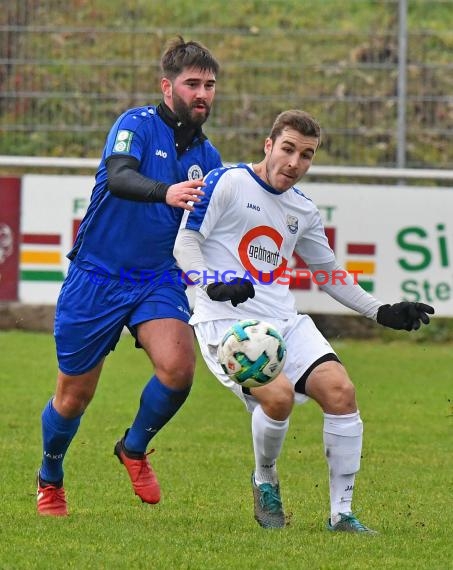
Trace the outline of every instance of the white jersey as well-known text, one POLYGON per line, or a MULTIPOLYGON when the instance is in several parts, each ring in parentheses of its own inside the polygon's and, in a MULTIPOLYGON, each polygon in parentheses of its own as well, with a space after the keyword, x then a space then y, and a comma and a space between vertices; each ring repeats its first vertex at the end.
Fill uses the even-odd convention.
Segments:
POLYGON ((296 314, 295 300, 289 288, 290 280, 290 262, 295 249, 308 265, 332 262, 335 256, 327 241, 319 211, 312 201, 294 186, 281 194, 268 185, 255 174, 250 165, 240 164, 233 167, 216 169, 210 172, 205 179, 204 195, 193 212, 186 211, 181 224, 181 228, 198 231, 205 238, 201 245, 202 254, 209 270, 207 275, 201 276, 204 284, 216 281, 228 281, 235 277, 246 277, 254 283, 255 297, 234 307, 228 302, 212 301, 201 288, 197 288, 195 308, 191 323, 222 319, 264 318, 270 316, 281 319, 288 319, 296 314))

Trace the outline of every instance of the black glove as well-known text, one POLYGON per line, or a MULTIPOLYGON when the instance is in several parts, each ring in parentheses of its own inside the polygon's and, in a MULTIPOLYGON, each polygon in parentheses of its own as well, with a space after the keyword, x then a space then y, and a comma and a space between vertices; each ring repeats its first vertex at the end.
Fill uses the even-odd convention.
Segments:
POLYGON ((212 283, 207 286, 206 291, 211 300, 218 301, 231 301, 231 304, 235 307, 240 303, 245 302, 246 300, 255 296, 255 292, 254 287, 251 281, 246 279, 241 279, 237 277, 226 283, 220 282, 212 283))
POLYGON ((406 330, 408 331, 420 329, 421 322, 428 325, 430 321, 428 314, 434 314, 434 308, 427 304, 416 302, 409 302, 405 301, 390 305, 388 304, 380 306, 377 313, 377 322, 382 325, 388 327, 398 330, 406 330))

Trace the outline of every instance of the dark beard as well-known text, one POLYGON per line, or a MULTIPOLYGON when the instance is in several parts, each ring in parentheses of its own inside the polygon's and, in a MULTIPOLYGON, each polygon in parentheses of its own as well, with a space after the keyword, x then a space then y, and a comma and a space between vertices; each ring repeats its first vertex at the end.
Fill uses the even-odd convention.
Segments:
POLYGON ((173 96, 173 102, 174 112, 181 123, 187 127, 197 128, 202 126, 206 121, 209 116, 210 111, 209 107, 205 106, 206 113, 204 116, 198 115, 195 118, 192 113, 192 108, 185 104, 181 99, 176 96, 173 96))

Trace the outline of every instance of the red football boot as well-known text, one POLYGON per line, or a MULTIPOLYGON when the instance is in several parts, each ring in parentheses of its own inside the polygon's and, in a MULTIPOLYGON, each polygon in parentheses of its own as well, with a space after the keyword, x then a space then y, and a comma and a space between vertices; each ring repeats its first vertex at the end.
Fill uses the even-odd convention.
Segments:
POLYGON ((133 454, 125 451, 124 444, 124 437, 115 444, 114 453, 125 467, 129 475, 135 494, 140 497, 143 502, 151 504, 157 504, 160 500, 160 487, 156 476, 148 460, 147 455, 151 454, 154 450, 152 450, 148 453, 140 454, 133 454))
POLYGON ((43 484, 38 475, 37 502, 37 510, 39 515, 60 516, 67 516, 68 514, 65 492, 62 485, 48 484, 43 484))

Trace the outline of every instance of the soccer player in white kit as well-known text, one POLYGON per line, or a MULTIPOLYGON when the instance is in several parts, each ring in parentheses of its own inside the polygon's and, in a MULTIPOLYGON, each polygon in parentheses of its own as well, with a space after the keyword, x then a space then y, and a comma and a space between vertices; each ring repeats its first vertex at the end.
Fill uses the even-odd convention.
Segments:
POLYGON ((317 329, 309 315, 298 315, 290 288, 288 262, 295 250, 313 272, 321 271, 330 278, 321 288, 342 304, 383 325, 396 329, 417 330, 421 322, 428 324, 434 309, 427 304, 406 302, 386 306, 366 292, 338 264, 326 238, 318 208, 295 185, 309 169, 320 142, 320 128, 316 120, 304 111, 288 110, 277 117, 264 146, 264 159, 256 164, 245 164, 213 170, 205 178, 204 196, 192 212, 185 212, 175 244, 174 254, 180 267, 190 279, 198 284, 192 321, 204 360, 215 376, 244 402, 251 415, 255 467, 252 476, 255 518, 264 528, 282 528, 286 521, 280 493, 277 463, 289 425, 289 419, 294 403, 302 403, 310 397, 319 404, 324 414, 323 439, 329 470, 330 496, 330 516, 327 523, 328 530, 375 533, 356 518, 351 507, 355 478, 360 466, 363 428, 352 382, 332 347, 317 329), (226 329, 236 321, 249 318, 269 321, 282 333, 287 345, 287 358, 282 373, 268 385, 247 389, 233 382, 223 371, 217 359, 217 347, 226 329))

